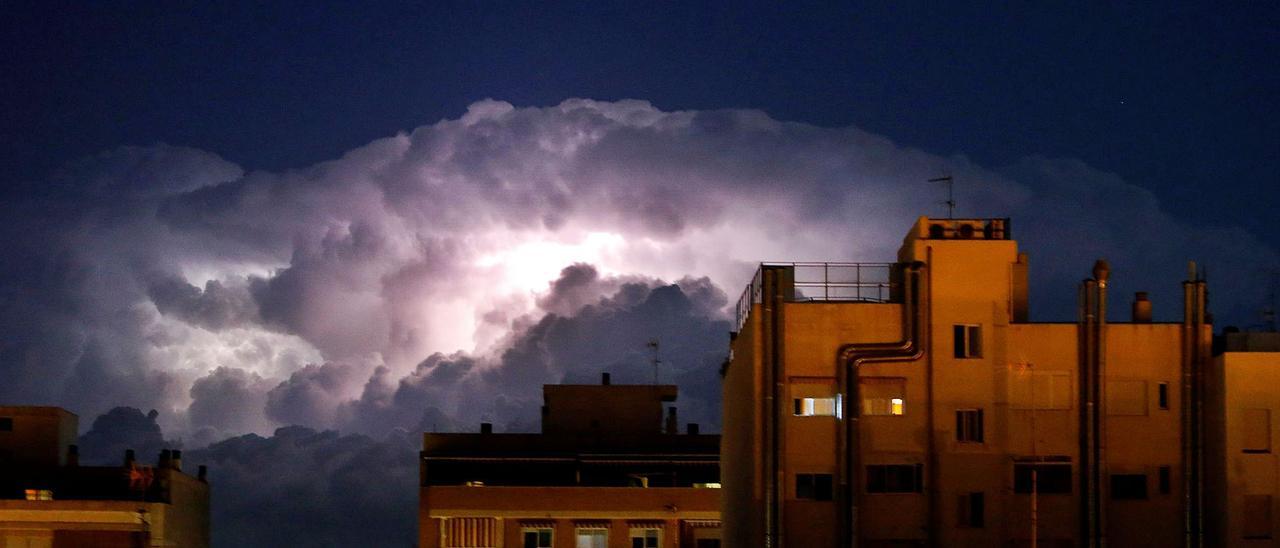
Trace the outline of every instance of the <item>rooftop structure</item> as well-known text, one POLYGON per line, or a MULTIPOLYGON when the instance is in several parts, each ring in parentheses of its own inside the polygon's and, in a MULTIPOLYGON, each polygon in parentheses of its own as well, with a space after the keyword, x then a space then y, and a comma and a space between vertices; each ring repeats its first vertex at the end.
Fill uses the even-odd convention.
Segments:
POLYGON ((203 465, 195 477, 183 472, 181 451, 164 450, 153 467, 140 464, 131 450, 123 455, 120 466, 81 466, 76 441, 78 417, 62 408, 47 407, 4 406, 0 408, 0 546, 20 546, 24 548, 178 546, 201 548, 209 545, 209 494, 203 465))
POLYGON ((677 399, 675 385, 611 385, 606 373, 602 385, 545 385, 542 432, 535 434, 499 434, 485 423, 478 434, 425 434, 422 455, 420 525, 420 546, 579 546, 587 548, 627 545, 649 548, 682 546, 719 547, 719 436, 700 434, 697 424, 689 424, 685 434, 678 433, 674 407, 663 408, 677 399))

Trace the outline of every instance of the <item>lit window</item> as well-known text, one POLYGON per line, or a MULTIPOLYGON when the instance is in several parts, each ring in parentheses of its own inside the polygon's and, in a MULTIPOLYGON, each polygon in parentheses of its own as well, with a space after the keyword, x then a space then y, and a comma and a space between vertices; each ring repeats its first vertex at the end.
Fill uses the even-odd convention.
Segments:
POLYGON ((699 488, 705 488, 718 489, 722 487, 722 484, 717 482, 710 482, 708 483, 694 483, 692 487, 699 488))
POLYGON ((794 416, 838 416, 839 410, 839 401, 838 397, 829 397, 827 398, 794 398, 793 403, 794 416))
POLYGON ((860 381, 862 401, 862 414, 868 416, 900 416, 905 414, 905 386, 906 380, 902 378, 862 377, 860 381))
POLYGON ((956 411, 956 441, 961 442, 980 443, 984 442, 984 435, 983 412, 981 409, 964 409, 956 411))
POLYGON ((963 324, 959 325, 954 325, 954 358, 978 358, 982 357, 982 334, 980 325, 974 325, 963 324))
POLYGON ((41 489, 25 489, 25 498, 29 501, 48 501, 53 500, 53 494, 51 490, 41 489))
POLYGON ((658 548, 661 544, 661 530, 654 528, 631 528, 630 532, 631 548, 658 548))
POLYGON ((554 531, 550 528, 525 528, 522 530, 523 542, 523 548, 552 548, 553 544, 552 538, 554 531))
POLYGON ((575 548, 607 548, 608 544, 608 530, 603 528, 580 528, 575 531, 575 548))

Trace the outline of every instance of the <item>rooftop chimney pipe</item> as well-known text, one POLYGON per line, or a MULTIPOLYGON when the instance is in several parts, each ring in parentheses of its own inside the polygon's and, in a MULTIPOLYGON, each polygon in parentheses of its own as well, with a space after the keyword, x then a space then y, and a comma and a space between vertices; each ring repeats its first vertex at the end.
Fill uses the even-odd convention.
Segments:
POLYGON ((602 385, 606 385, 606 386, 611 384, 611 378, 610 373, 606 372, 602 372, 602 385))
POLYGON ((678 428, 677 411, 676 407, 672 406, 668 408, 668 413, 666 418, 664 431, 668 434, 678 434, 678 428))
POLYGON ((131 449, 126 449, 124 455, 124 467, 129 468, 136 462, 135 450, 131 449))
POLYGON ((181 455, 181 450, 176 450, 176 449, 172 451, 171 468, 177 471, 181 471, 181 466, 182 462, 181 455))
POLYGON ((172 452, 168 449, 164 449, 160 451, 157 464, 157 468, 169 468, 171 465, 172 452))
POLYGON ((1148 297, 1148 292, 1136 292, 1132 306, 1132 323, 1151 323, 1152 319, 1152 304, 1148 297))
POLYGON ((486 422, 482 422, 480 425, 480 434, 492 434, 492 423, 486 422))
POLYGON ((688 435, 699 435, 700 431, 700 427, 698 423, 687 423, 687 431, 688 435))
POLYGON ((207 482, 207 469, 206 465, 199 465, 198 470, 197 479, 203 482, 207 482))
POLYGON ((67 466, 71 467, 75 467, 79 466, 79 456, 78 445, 74 444, 70 444, 68 447, 67 458, 67 466))

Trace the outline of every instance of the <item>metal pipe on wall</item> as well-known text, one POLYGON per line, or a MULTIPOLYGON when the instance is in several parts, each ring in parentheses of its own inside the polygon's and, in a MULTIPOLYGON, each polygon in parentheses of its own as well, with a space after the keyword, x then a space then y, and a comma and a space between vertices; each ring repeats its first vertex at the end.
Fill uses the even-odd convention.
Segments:
POLYGON ((837 369, 843 391, 842 411, 845 425, 839 432, 837 447, 838 471, 840 475, 840 504, 847 510, 840 513, 841 546, 857 547, 859 540, 858 498, 861 491, 859 479, 860 455, 860 390, 858 372, 861 366, 868 363, 915 361, 923 356, 925 350, 921 333, 921 317, 928 306, 920 299, 920 281, 926 264, 919 262, 908 264, 900 275, 906 280, 903 290, 902 323, 903 338, 899 341, 880 343, 855 343, 842 345, 837 353, 837 369))

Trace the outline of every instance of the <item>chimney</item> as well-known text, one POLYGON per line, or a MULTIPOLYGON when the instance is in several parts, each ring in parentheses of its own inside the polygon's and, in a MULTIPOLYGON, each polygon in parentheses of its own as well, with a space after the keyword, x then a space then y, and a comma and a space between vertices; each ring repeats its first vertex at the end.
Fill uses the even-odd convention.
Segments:
POLYGON ((665 426, 664 431, 668 434, 678 434, 678 424, 676 407, 672 406, 668 408, 668 413, 665 420, 665 426))
POLYGON ((611 380, 610 373, 606 372, 602 372, 602 385, 603 385, 607 386, 611 384, 611 380))
POLYGON ((492 423, 486 422, 482 422, 480 425, 480 434, 492 434, 493 430, 492 423))
POLYGON ((181 471, 181 466, 182 462, 181 457, 181 450, 176 450, 176 449, 172 451, 171 468, 177 471, 181 471))
POLYGON ((170 468, 172 455, 171 451, 168 449, 164 449, 160 451, 157 464, 157 468, 163 469, 170 468))
POLYGON ((131 468, 135 464, 136 460, 135 451, 132 449, 126 449, 124 456, 124 462, 123 466, 126 468, 131 468))
POLYGON ((1151 323, 1152 319, 1152 305, 1148 297, 1148 292, 1136 292, 1132 306, 1132 323, 1151 323))
POLYGON ((197 479, 202 482, 207 482, 207 469, 206 465, 199 465, 198 470, 197 479))
POLYGON ((71 467, 75 467, 79 466, 79 456, 78 445, 74 444, 70 444, 68 447, 67 458, 67 466, 71 467))
POLYGON ((687 435, 700 435, 700 427, 698 423, 687 423, 687 435))

